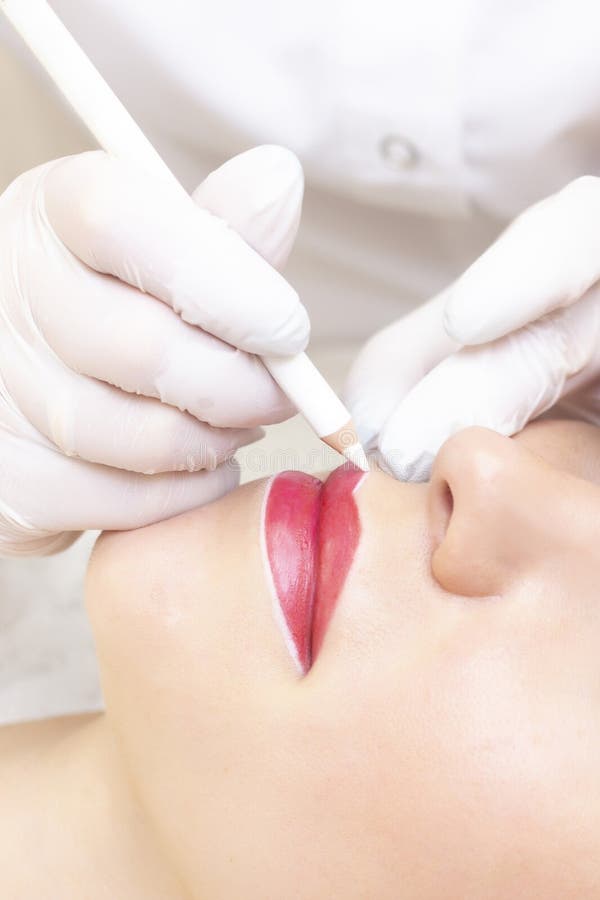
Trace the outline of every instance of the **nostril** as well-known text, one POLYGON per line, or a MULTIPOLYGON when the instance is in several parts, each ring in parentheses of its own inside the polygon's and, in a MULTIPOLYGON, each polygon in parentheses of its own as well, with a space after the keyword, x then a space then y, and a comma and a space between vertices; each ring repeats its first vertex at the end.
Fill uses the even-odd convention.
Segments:
POLYGON ((449 483, 445 482, 443 490, 443 503, 446 511, 448 522, 451 517, 453 511, 454 503, 454 498, 449 483))
POLYGON ((480 597, 501 594, 539 555, 532 545, 542 543, 530 540, 539 530, 539 526, 531 523, 539 518, 538 511, 530 509, 523 496, 534 495, 528 485, 537 478, 525 450, 513 441, 486 429, 467 429, 450 438, 438 454, 432 473, 428 506, 429 542, 431 549, 431 571, 434 578, 443 589, 452 594, 471 597, 480 597))
POLYGON ((430 485, 429 499, 431 528, 431 535, 435 549, 441 544, 445 537, 454 509, 454 497, 449 483, 446 479, 438 478, 430 485))

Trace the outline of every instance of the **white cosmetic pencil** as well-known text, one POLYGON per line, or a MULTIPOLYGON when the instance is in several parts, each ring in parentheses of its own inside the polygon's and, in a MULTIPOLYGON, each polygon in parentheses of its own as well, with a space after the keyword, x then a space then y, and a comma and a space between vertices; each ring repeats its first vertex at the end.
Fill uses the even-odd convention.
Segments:
MULTIPOLYGON (((175 183, 182 192, 183 187, 65 26, 45 0, 0 0, 0 7, 17 31, 102 148, 115 157, 131 163, 157 176, 175 183)), ((278 384, 299 410, 320 439, 362 470, 369 471, 369 465, 365 452, 358 439, 350 414, 333 390, 304 352, 291 357, 262 357, 264 364, 278 384)))

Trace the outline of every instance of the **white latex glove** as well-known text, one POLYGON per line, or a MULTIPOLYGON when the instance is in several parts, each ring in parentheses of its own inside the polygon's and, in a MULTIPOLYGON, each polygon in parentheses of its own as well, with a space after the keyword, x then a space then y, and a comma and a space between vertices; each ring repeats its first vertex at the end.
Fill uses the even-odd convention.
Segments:
POLYGON ((296 157, 280 147, 259 147, 232 160, 212 174, 188 200, 178 189, 97 152, 55 161, 20 176, 0 198, 0 556, 50 553, 69 545, 83 529, 134 529, 212 500, 238 484, 237 466, 228 459, 236 448, 260 436, 258 425, 280 421, 295 411, 254 353, 287 354, 302 350, 308 341, 309 319, 294 290, 267 262, 282 266, 293 243, 299 220, 303 189, 302 171, 296 157))
POLYGON ((378 449, 381 464, 400 480, 427 480, 437 451, 449 436, 466 426, 481 425, 509 436, 521 430, 527 422, 561 402, 559 411, 600 425, 600 178, 582 177, 522 214, 455 284, 420 308, 375 335, 358 356, 347 382, 346 399, 360 435, 369 447, 378 449))

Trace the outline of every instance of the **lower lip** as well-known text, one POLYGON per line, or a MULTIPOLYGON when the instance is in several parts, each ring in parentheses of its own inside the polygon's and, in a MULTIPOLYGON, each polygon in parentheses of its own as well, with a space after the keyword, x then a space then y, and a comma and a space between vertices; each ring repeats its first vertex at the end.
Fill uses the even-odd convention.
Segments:
POLYGON ((264 549, 277 605, 276 616, 283 630, 287 645, 302 672, 307 672, 319 651, 356 551, 360 536, 360 523, 354 493, 365 476, 362 471, 346 465, 335 470, 325 482, 304 473, 291 471, 279 474, 271 481, 265 501, 263 520, 264 549))

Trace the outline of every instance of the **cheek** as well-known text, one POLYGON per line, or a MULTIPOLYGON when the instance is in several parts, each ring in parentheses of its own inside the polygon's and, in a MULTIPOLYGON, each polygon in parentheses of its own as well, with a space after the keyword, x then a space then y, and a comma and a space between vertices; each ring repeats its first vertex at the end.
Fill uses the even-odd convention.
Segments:
POLYGON ((600 484, 600 430, 599 426, 573 420, 565 421, 546 419, 530 423, 514 440, 527 447, 551 465, 570 474, 589 482, 600 484))
POLYGON ((194 691, 198 707, 216 702, 215 693, 230 690, 240 694, 249 686, 290 671, 290 662, 275 623, 260 550, 257 506, 255 523, 245 505, 227 499, 216 505, 136 532, 107 535, 100 540, 89 569, 86 596, 100 658, 108 702, 113 688, 119 702, 127 694, 146 698, 151 705, 164 696, 167 707, 170 694, 182 686, 194 691))
MULTIPOLYGON (((428 690, 421 702, 427 708, 426 723, 420 739, 432 751, 455 797, 461 798, 458 809, 461 816, 474 807, 482 823, 509 840, 514 824, 528 822, 532 829, 539 827, 537 820, 556 822, 556 801, 566 788, 567 781, 573 776, 572 796, 577 796, 576 780, 587 767, 597 722, 589 690, 591 670, 580 658, 592 659, 570 628, 546 627, 533 610, 534 628, 525 615, 511 616, 510 601, 502 601, 508 615, 492 600, 490 610, 494 616, 480 615, 480 622, 465 622, 465 628, 437 647, 428 672, 428 690)), ((530 598, 534 608, 537 600, 530 598)))

